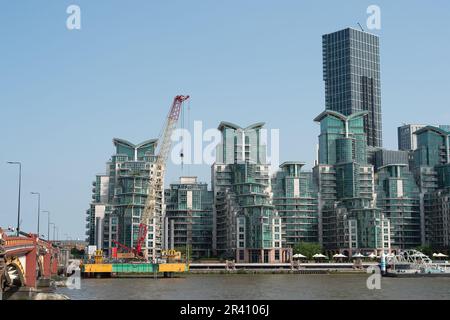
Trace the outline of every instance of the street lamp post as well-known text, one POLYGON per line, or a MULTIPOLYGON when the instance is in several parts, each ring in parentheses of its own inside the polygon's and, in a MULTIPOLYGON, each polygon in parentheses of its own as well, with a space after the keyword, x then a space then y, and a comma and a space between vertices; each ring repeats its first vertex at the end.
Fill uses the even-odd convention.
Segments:
POLYGON ((42 211, 43 213, 47 213, 48 217, 48 230, 47 241, 50 241, 50 211, 44 210, 46 211, 42 211))
POLYGON ((20 228, 20 220, 21 202, 21 175, 22 167, 21 162, 7 162, 8 164, 17 165, 19 166, 19 176, 18 195, 18 207, 17 226, 17 236, 19 236, 20 228))
POLYGON ((50 225, 53 225, 53 243, 55 240, 55 233, 56 227, 55 223, 52 223, 51 221, 50 225))
POLYGON ((38 236, 40 235, 39 231, 40 227, 40 193, 38 192, 31 192, 32 195, 37 195, 38 197, 38 215, 37 228, 37 232, 38 236))

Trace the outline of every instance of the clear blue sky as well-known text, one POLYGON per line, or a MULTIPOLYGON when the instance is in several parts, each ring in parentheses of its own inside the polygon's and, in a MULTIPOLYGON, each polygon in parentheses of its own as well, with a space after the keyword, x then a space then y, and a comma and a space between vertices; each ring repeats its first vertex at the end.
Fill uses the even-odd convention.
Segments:
MULTIPOLYGON (((203 120, 205 127, 216 127, 220 121, 227 120, 244 126, 261 121, 267 122, 267 128, 280 128, 281 160, 302 160, 312 167, 319 128, 312 119, 324 109, 324 88, 322 77, 321 35, 360 23, 365 26, 367 5, 376 4, 381 8, 381 30, 372 31, 381 37, 381 73, 384 146, 396 149, 396 127, 403 122, 434 123, 450 123, 450 4, 447 0, 425 1, 268 1, 262 0, 194 1, 90 1, 86 0, 56 1, 3 1, 0 6, 0 135, 0 193, 1 197, 0 226, 16 225, 17 169, 4 163, 10 160, 23 161, 22 228, 28 231, 36 231, 36 198, 30 195, 30 191, 40 191, 42 195, 42 210, 51 210, 55 223, 60 226, 60 236, 85 237, 85 212, 91 199, 91 184, 95 174, 105 172, 105 163, 113 153, 112 137, 120 137, 137 143, 158 136, 165 116, 174 95, 181 93, 192 95, 190 120, 203 120), (81 7, 82 30, 66 30, 66 7, 74 3, 81 7)), ((210 167, 192 165, 190 172, 209 182, 210 167)), ((173 182, 181 173, 180 168, 171 167, 167 179, 173 182)), ((46 218, 44 213, 41 228, 46 234, 46 218)))

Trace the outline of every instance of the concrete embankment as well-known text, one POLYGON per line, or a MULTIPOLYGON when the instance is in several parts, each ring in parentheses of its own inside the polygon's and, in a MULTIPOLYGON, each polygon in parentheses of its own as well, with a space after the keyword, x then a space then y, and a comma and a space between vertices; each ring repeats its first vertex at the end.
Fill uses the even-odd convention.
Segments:
POLYGON ((59 294, 52 292, 54 290, 50 289, 44 290, 32 288, 22 287, 21 288, 13 289, 5 292, 3 296, 3 300, 71 300, 65 295, 59 294))
POLYGON ((3 299, 6 300, 70 300, 67 296, 60 294, 54 292, 57 287, 65 287, 67 286, 66 282, 67 278, 62 276, 56 276, 51 279, 38 279, 36 288, 24 287, 14 287, 7 290, 3 293, 3 299))
POLYGON ((343 274, 354 274, 365 273, 368 267, 377 265, 376 262, 361 263, 359 266, 352 263, 296 263, 292 264, 288 263, 274 264, 242 263, 228 263, 191 263, 189 269, 189 273, 194 274, 267 274, 332 274, 336 273, 343 274))
POLYGON ((309 270, 305 269, 299 270, 294 270, 272 269, 242 269, 228 270, 206 269, 195 269, 188 272, 190 274, 357 274, 366 273, 366 270, 341 269, 323 269, 309 270))

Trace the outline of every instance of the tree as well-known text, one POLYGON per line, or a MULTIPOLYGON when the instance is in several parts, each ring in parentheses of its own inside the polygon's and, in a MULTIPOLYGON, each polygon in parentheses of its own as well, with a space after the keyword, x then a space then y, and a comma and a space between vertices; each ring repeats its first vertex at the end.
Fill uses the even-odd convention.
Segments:
POLYGON ((80 250, 76 249, 78 248, 73 247, 72 249, 71 247, 70 254, 71 254, 73 258, 78 259, 82 258, 84 256, 85 252, 86 251, 82 249, 80 250))
POLYGON ((322 252, 322 248, 320 244, 318 243, 299 242, 293 248, 294 254, 301 254, 305 256, 309 259, 311 259, 314 254, 320 253, 322 252))
POLYGON ((431 246, 427 245, 423 246, 416 247, 416 250, 421 252, 428 256, 428 257, 432 257, 433 252, 433 248, 431 246))

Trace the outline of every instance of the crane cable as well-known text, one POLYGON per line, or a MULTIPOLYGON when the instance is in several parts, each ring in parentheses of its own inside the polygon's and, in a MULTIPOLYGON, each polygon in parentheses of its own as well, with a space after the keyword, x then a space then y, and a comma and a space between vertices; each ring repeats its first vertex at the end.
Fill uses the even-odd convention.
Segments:
POLYGON ((183 148, 184 140, 185 122, 185 112, 183 106, 184 102, 183 101, 181 108, 181 124, 182 134, 183 134, 181 138, 182 140, 182 147, 180 152, 181 164, 181 175, 183 175, 184 163, 184 152, 183 148))
MULTIPOLYGON (((189 134, 191 132, 190 121, 190 117, 191 103, 191 99, 190 99, 186 102, 188 103, 187 112, 187 122, 188 130, 189 134)), ((190 167, 188 164, 187 169, 188 172, 187 173, 188 177, 190 174, 190 167)))
MULTIPOLYGON (((185 134, 186 128, 189 134, 190 132, 190 98, 187 102, 187 115, 186 115, 186 111, 184 109, 185 103, 184 101, 181 110, 181 115, 182 141, 182 147, 180 152, 181 164, 181 176, 183 176, 184 170, 184 151, 183 147, 185 142, 185 140, 189 137, 185 134), (186 123, 186 118, 187 116, 187 126, 186 123)), ((188 175, 190 175, 189 171, 190 167, 188 166, 187 165, 188 175)))

